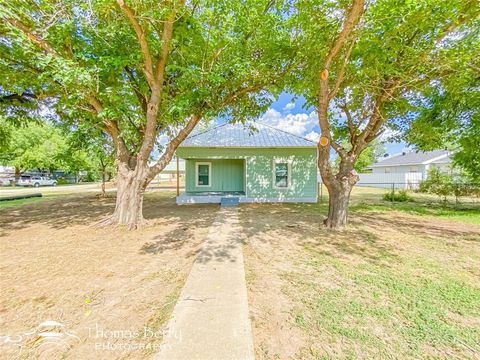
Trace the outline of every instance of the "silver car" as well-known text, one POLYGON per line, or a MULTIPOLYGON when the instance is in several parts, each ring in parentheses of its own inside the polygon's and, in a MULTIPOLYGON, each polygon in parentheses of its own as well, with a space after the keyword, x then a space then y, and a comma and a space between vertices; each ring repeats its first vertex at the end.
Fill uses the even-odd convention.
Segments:
POLYGON ((46 186, 54 186, 58 185, 56 180, 41 176, 23 176, 18 180, 17 185, 20 186, 31 186, 35 187, 46 186))

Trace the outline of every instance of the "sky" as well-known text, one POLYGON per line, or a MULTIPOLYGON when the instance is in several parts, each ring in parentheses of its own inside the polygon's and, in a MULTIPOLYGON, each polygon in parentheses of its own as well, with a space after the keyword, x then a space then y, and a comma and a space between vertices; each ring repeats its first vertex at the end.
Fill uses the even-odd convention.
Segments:
MULTIPOLYGON (((287 93, 282 93, 277 101, 275 101, 261 118, 260 121, 285 131, 316 141, 318 140, 320 132, 317 115, 313 108, 306 110, 303 107, 305 99, 301 97, 294 100, 294 95, 287 93)), ((401 152, 406 147, 405 143, 390 143, 385 143, 386 152, 391 155, 401 152)))
MULTIPOLYGON (((317 115, 313 108, 309 109, 304 109, 305 99, 301 97, 294 99, 294 95, 284 92, 279 97, 260 118, 259 121, 288 132, 314 141, 318 141, 320 132, 317 115)), ((387 154, 392 155, 402 152, 406 145, 405 143, 397 143, 387 142, 384 143, 387 154)), ((162 135, 159 140, 162 145, 166 145, 169 140, 168 136, 162 135)), ((156 150, 153 157, 158 157, 160 153, 156 150)), ((225 122, 225 120, 217 120, 217 124, 225 122)), ((216 124, 209 124, 210 127, 216 124)))

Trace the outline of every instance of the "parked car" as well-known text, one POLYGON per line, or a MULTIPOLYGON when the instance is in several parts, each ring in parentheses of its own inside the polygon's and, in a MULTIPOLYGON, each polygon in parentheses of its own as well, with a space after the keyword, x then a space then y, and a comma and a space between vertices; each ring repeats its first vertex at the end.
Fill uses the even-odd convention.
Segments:
POLYGON ((49 177, 35 176, 22 176, 17 182, 18 187, 19 186, 31 186, 35 187, 46 186, 55 186, 57 185, 57 181, 53 179, 47 178, 49 177))

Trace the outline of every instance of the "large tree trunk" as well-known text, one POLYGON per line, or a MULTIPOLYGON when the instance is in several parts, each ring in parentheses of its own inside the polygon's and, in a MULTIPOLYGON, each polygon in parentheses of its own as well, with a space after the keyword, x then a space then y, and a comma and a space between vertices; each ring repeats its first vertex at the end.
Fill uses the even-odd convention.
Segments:
POLYGON ((20 181, 21 175, 21 171, 19 167, 15 167, 15 172, 13 185, 14 187, 17 186, 19 179, 20 181))
POLYGON ((346 227, 348 218, 348 210, 351 192, 355 184, 359 178, 353 167, 356 160, 356 156, 350 155, 345 155, 341 156, 341 161, 339 167, 338 173, 334 174, 333 175, 331 166, 329 164, 329 158, 324 156, 322 153, 325 149, 320 148, 319 166, 322 179, 329 193, 329 207, 328 216, 324 221, 325 226, 330 229, 342 229, 346 227))
POLYGON ((136 166, 134 170, 130 170, 125 164, 119 166, 117 178, 117 192, 115 209, 111 217, 107 220, 106 224, 120 225, 124 225, 131 229, 135 229, 146 222, 143 216, 143 198, 146 186, 148 185, 147 174, 148 169, 146 165, 143 166, 139 164, 136 166))
POLYGON ((327 220, 326 218, 324 222, 327 228, 334 229, 340 229, 345 228, 347 224, 348 214, 348 209, 351 191, 353 186, 352 186, 347 182, 341 182, 327 188, 329 193, 329 210, 327 220))

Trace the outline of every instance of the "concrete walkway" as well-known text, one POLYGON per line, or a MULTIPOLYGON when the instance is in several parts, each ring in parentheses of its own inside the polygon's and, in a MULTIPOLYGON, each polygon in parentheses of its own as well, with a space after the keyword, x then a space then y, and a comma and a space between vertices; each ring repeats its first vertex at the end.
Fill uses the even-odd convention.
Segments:
POLYGON ((230 359, 241 360, 254 359, 253 343, 249 315, 241 237, 241 229, 236 208, 223 208, 219 212, 210 229, 206 241, 193 266, 172 315, 161 350, 154 359, 161 360, 226 360, 230 359))

